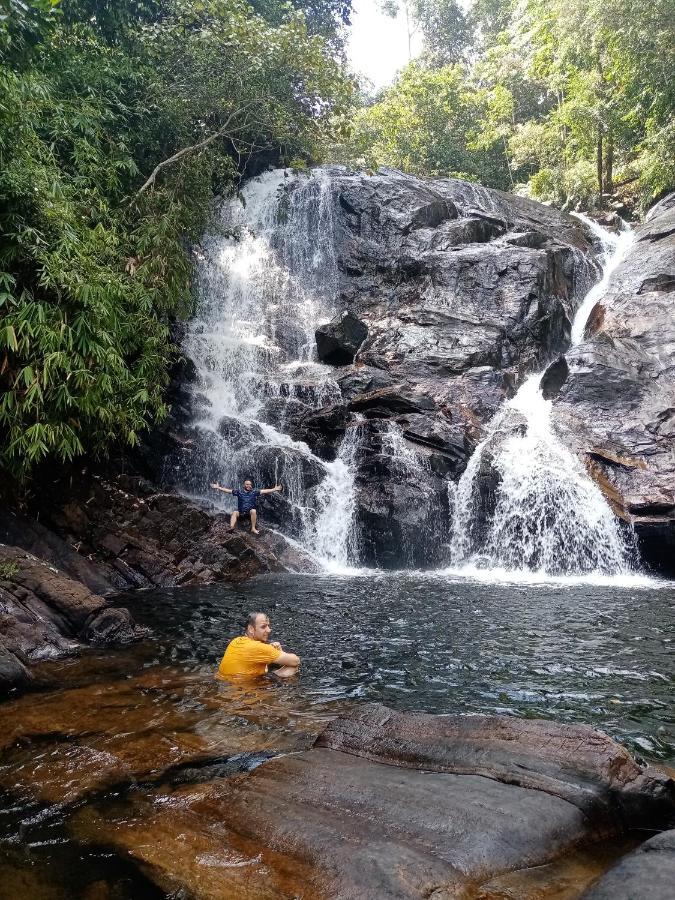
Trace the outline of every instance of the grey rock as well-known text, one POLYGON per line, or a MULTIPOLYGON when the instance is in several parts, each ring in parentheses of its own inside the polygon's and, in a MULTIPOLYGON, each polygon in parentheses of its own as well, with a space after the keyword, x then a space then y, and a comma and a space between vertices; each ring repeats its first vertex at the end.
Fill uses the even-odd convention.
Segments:
POLYGON ((317 352, 320 360, 328 364, 339 366, 351 364, 368 334, 368 329, 364 322, 351 313, 347 312, 332 321, 319 327, 316 331, 317 352))
POLYGON ((626 856, 583 895, 584 900, 643 900, 647 897, 651 900, 671 900, 675 894, 675 830, 670 830, 650 838, 626 856))
POLYGON ((675 573, 675 357, 675 320, 671 290, 675 280, 675 207, 671 195, 654 208, 648 222, 636 229, 634 244, 611 278, 607 292, 592 312, 584 341, 566 355, 570 373, 555 399, 556 419, 563 428, 563 437, 573 449, 594 459, 590 469, 618 516, 634 525, 644 559, 665 571, 675 573))

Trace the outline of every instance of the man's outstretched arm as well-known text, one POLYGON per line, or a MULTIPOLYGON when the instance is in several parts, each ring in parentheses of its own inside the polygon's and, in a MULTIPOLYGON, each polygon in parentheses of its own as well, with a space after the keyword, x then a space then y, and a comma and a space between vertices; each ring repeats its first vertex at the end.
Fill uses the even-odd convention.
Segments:
POLYGON ((273 488, 264 489, 260 490, 260 494, 269 494, 282 491, 282 487, 281 485, 277 485, 273 488))
POLYGON ((231 494, 234 490, 230 488, 224 487, 217 483, 211 483, 210 486, 213 489, 225 493, 231 494))

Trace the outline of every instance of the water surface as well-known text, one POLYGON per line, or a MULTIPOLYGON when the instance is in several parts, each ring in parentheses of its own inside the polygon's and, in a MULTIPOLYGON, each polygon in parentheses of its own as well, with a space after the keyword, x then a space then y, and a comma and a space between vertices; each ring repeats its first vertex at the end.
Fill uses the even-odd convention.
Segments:
POLYGON ((675 706, 672 699, 675 625, 675 592, 672 587, 619 587, 612 583, 485 584, 456 577, 423 576, 416 573, 332 577, 285 575, 259 577, 238 588, 226 585, 168 590, 138 596, 132 607, 136 617, 151 627, 158 641, 157 663, 164 658, 208 676, 248 611, 259 608, 270 615, 275 639, 303 657, 302 675, 286 690, 318 704, 331 700, 379 701, 399 709, 416 709, 434 713, 477 712, 552 718, 589 724, 606 731, 642 758, 675 761, 675 706))

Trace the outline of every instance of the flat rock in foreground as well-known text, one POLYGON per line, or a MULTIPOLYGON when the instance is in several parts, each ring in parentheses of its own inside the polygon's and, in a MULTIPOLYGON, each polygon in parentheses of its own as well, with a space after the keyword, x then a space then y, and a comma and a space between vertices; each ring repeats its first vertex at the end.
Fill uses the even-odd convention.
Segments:
POLYGON ((172 790, 166 788, 126 804, 117 815, 100 816, 90 809, 80 818, 79 835, 125 848, 166 891, 182 887, 196 897, 355 898, 528 898, 552 896, 553 885, 532 884, 531 868, 547 866, 560 877, 569 859, 576 882, 559 896, 579 897, 603 869, 588 863, 580 871, 578 854, 602 854, 632 827, 666 827, 675 817, 674 784, 667 776, 638 766, 624 749, 590 728, 497 718, 398 714, 378 705, 367 705, 329 725, 311 750, 267 761, 250 774, 172 790), (181 840, 171 840, 177 829, 181 840))

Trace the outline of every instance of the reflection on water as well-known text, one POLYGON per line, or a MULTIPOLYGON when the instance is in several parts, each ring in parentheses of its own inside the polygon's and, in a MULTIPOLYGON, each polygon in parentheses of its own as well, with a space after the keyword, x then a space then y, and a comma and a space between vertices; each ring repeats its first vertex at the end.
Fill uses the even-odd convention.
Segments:
MULTIPOLYGON (((163 822, 165 847, 174 848, 172 817, 160 814, 182 790, 206 790, 216 780, 249 770, 273 755, 307 748, 328 719, 355 702, 380 701, 396 708, 435 712, 496 713, 588 723, 612 735, 643 759, 675 763, 675 711, 672 700, 675 594, 670 586, 481 583, 451 576, 371 574, 367 576, 266 576, 237 587, 223 585, 140 593, 126 601, 138 619, 152 628, 152 640, 123 650, 42 666, 43 689, 0 705, 0 789, 6 793, 0 817, 0 897, 63 898, 133 898, 171 895, 151 888, 146 869, 131 865, 126 853, 153 866, 152 822, 163 822), (214 673, 227 643, 254 608, 270 614, 274 638, 303 657, 301 677, 282 682, 272 679, 238 685, 214 680, 214 673)), ((211 868, 212 846, 203 844, 197 872, 211 868)), ((186 845, 184 867, 192 867, 197 851, 186 845)))

